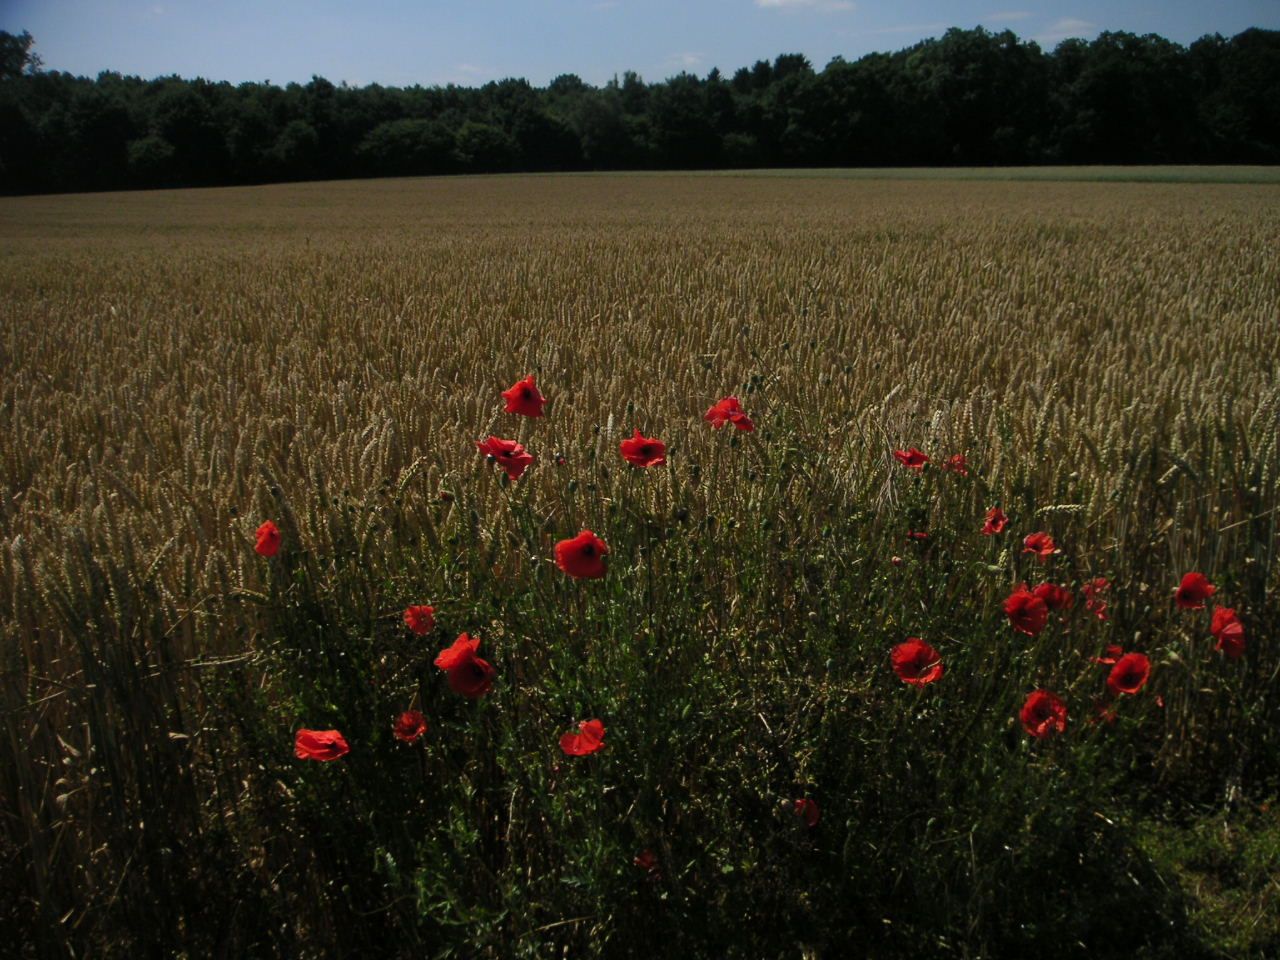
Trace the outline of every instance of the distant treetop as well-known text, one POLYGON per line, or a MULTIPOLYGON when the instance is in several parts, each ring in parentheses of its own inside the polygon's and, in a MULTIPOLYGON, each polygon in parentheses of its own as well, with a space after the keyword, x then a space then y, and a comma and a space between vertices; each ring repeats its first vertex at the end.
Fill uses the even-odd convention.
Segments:
POLYGON ((894 53, 872 53, 852 62, 836 56, 820 72, 799 52, 701 78, 688 72, 651 84, 630 70, 597 88, 568 73, 539 89, 519 78, 474 87, 352 87, 316 77, 303 84, 231 83, 169 77, 147 80, 104 71, 95 80, 42 69, 30 33, 0 33, 0 191, 11 193, 254 183, 288 180, 514 171, 841 166, 1216 163, 1280 163, 1280 32, 1252 28, 1233 37, 1207 36, 1186 47, 1153 35, 1105 32, 1092 41, 1066 40, 1050 52, 1010 32, 957 28, 894 53))

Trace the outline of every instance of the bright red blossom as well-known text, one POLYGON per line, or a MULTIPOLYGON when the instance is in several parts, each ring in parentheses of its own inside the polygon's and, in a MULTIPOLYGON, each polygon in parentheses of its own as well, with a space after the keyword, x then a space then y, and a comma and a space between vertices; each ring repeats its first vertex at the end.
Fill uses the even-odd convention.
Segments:
POLYGON ((924 686, 941 678, 944 670, 940 655, 932 646, 915 637, 910 637, 904 642, 896 646, 891 653, 891 662, 894 672, 903 682, 918 686, 924 686))
POLYGON ((276 556, 281 544, 281 533, 274 521, 268 520, 260 525, 256 532, 256 538, 255 551, 260 555, 268 558, 276 556))
POLYGON ((1223 629, 1229 624, 1238 620, 1238 617, 1234 608, 1224 607, 1215 607, 1212 617, 1210 631, 1213 636, 1218 639, 1223 629))
POLYGON ((732 423, 739 431, 750 432, 755 429, 754 423, 742 409, 738 397, 730 396, 722 399, 707 410, 703 417, 714 429, 720 429, 727 423, 732 423))
POLYGON ((1020 584, 1004 602, 1003 609, 1014 629, 1030 636, 1036 636, 1044 629, 1048 620, 1048 607, 1044 600, 1027 590, 1026 584, 1020 584))
POLYGON ((999 506, 993 506, 986 513, 984 526, 981 531, 982 535, 987 536, 997 535, 1003 532, 1010 521, 999 506))
POLYGON ((1221 652, 1230 659, 1239 659, 1245 653, 1245 634, 1244 627, 1233 608, 1217 607, 1214 611, 1211 627, 1211 632, 1216 641, 1215 650, 1221 652))
POLYGON ((393 735, 399 740, 406 743, 412 743, 427 731, 427 724, 425 718, 421 712, 416 710, 410 710, 402 713, 397 719, 393 727, 393 735))
POLYGON ((1070 609, 1074 602, 1074 595, 1065 587, 1049 583, 1037 585, 1031 592, 1042 600, 1051 610, 1063 610, 1070 609))
POLYGON ((434 665, 445 671, 451 690, 471 699, 477 699, 490 691, 497 672, 491 664, 476 655, 481 638, 471 638, 464 631, 452 645, 441 652, 434 661, 434 665))
POLYGON ((546 401, 536 387, 534 377, 530 374, 500 395, 506 400, 505 412, 535 418, 543 416, 543 407, 546 401))
POLYGON ((596 579, 604 577, 606 570, 604 558, 609 552, 608 545, 589 530, 584 529, 576 537, 558 542, 555 546, 555 558, 560 569, 568 575, 577 579, 596 579))
POLYGON ((1245 641, 1245 633, 1243 624, 1237 620, 1226 626, 1219 637, 1214 649, 1224 654, 1229 659, 1240 659, 1244 655, 1246 646, 1245 641))
POLYGON ((1150 675, 1151 665, 1148 657, 1140 653, 1127 653, 1120 657, 1113 665, 1107 680, 1108 690, 1113 694, 1136 694, 1146 683, 1150 675))
POLYGON ((336 730, 314 730, 302 728, 295 733, 295 754, 297 758, 321 761, 331 761, 339 758, 349 752, 349 746, 342 734, 336 730))
POLYGON ((605 728, 602 722, 597 718, 579 723, 579 733, 565 733, 559 740, 561 749, 567 756, 584 756, 595 752, 602 748, 605 728))
POLYGON ((1041 563, 1045 562, 1052 556, 1061 552, 1057 547, 1053 539, 1048 533, 1042 531, 1028 535, 1024 540, 1024 553, 1033 553, 1041 563))
POLYGON ((813 828, 819 823, 821 814, 817 802, 809 798, 801 798, 795 800, 793 804, 793 811, 796 816, 803 820, 808 828, 813 828))
POLYGON ((480 638, 472 638, 464 631, 458 637, 452 645, 440 652, 434 662, 435 666, 446 671, 454 669, 474 657, 480 643, 480 638))
POLYGON ((434 608, 429 605, 411 605, 404 610, 403 619, 407 627, 416 635, 424 635, 430 632, 434 627, 434 608))
POLYGON ((963 477, 968 477, 967 461, 964 454, 954 454, 944 461, 942 468, 945 471, 951 471, 963 477))
POLYGON ((1054 693, 1042 689, 1031 692, 1020 711, 1020 720, 1025 731, 1035 738, 1042 739, 1065 732, 1067 722, 1067 709, 1065 703, 1054 693))
POLYGON ((1175 602, 1179 608, 1190 610, 1201 610, 1205 608, 1205 601, 1216 592, 1216 588, 1202 573, 1192 572, 1185 575, 1175 593, 1175 602))
POLYGON ((893 455, 905 468, 920 472, 931 459, 917 448, 912 447, 907 450, 894 450, 893 455))
POLYGON ((635 429, 633 437, 620 442, 620 453, 624 460, 637 467, 646 467, 659 466, 666 463, 666 446, 662 441, 656 438, 644 438, 639 429, 635 429))
POLYGON ((477 449, 485 456, 492 459, 505 470, 511 480, 518 480, 529 466, 535 462, 536 458, 527 452, 523 446, 516 441, 490 436, 487 441, 476 441, 477 449))

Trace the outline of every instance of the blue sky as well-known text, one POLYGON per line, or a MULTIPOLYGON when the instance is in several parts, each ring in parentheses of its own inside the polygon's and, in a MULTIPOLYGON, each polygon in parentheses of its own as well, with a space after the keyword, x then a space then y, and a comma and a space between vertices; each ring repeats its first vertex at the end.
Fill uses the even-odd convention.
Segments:
POLYGON ((175 0, 0 0, 0 30, 32 32, 46 67, 92 76, 105 68, 146 77, 171 74, 235 81, 305 82, 314 74, 354 84, 475 84, 515 75, 541 86, 560 73, 574 73, 596 85, 629 68, 654 81, 687 69, 702 76, 715 65, 725 72, 783 52, 803 53, 820 69, 836 54, 852 59, 875 50, 895 50, 954 26, 1012 30, 1049 48, 1068 36, 1092 37, 1105 29, 1157 34, 1185 44, 1214 31, 1228 36, 1251 26, 1280 28, 1280 0, 1075 0, 1063 3, 997 0, 987 3, 902 0, 890 3, 865 0, 175 0))

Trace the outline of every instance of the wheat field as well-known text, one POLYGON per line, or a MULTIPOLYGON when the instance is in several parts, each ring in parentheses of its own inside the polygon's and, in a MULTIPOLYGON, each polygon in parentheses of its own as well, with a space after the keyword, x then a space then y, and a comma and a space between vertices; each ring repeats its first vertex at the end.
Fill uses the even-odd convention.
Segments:
MULTIPOLYGON (((175 955, 610 955, 837 956, 855 944, 987 957, 1056 942, 1095 947, 1111 913, 1163 919, 1128 926, 1122 946, 1153 957, 1208 937, 1193 910, 1150 893, 1178 883, 1129 832, 1172 796, 1189 810, 1271 796, 1277 781, 1277 512, 1280 496, 1280 185, 1261 183, 1092 183, 648 175, 422 179, 1 200, 0 626, 3 630, 3 908, 31 956, 132 955, 161 943, 175 955), (1011 585, 1045 575, 1070 587, 1108 577, 1112 617, 1013 640, 1000 606, 1011 585), (1109 644, 1146 651, 1155 664, 1148 698, 1113 727, 1085 723, 1100 682, 1091 658, 1109 644), (1186 571, 1204 571, 1246 621, 1249 655, 1230 663, 1170 597, 1186 571), (484 637, 500 682, 473 714, 444 687, 430 660, 463 629, 484 637), (1039 752, 1016 729, 1017 705, 1037 685, 1067 693, 1076 737, 1039 752), (935 639, 948 674, 929 691, 904 691, 887 668, 889 647, 911 634, 935 639), (610 542, 608 578, 577 585, 556 571, 552 545, 586 527, 610 542), (291 752, 296 727, 343 727, 351 762, 304 765, 291 752), (538 460, 524 478, 508 483, 475 450, 488 435, 518 438, 538 460), (590 716, 605 718, 608 750, 567 767, 555 737, 590 716), (531 373, 549 402, 540 421, 505 415, 499 392, 531 373), (616 452, 635 427, 667 443, 666 467, 632 470, 616 452), (1081 878, 1052 910, 1031 891, 1040 856, 1081 878), (967 457, 969 478, 903 470, 894 449, 967 457), (755 433, 711 430, 701 414, 732 393, 753 416, 755 433), (390 742, 390 718, 414 704, 431 726, 421 750, 390 742), (440 625, 426 644, 405 632, 402 609, 431 601, 440 625), (1064 550, 1046 569, 1020 552, 1023 535, 1049 530, 1064 550), (823 821, 808 831, 778 806, 803 793, 818 797, 823 821), (280 524, 284 548, 272 562, 254 553, 254 531, 265 518, 280 524), (995 503, 1015 521, 1005 541, 976 534, 995 503), (1111 895, 1089 885, 1111 868, 1142 879, 1111 895), (644 847, 662 864, 637 880, 631 860, 644 847), (1060 800, 1061 824, 1032 816, 1050 796, 1060 800), (1124 869, 1091 858, 1124 847, 1124 869)), ((1280 941, 1280 889, 1263 881, 1250 902, 1266 919, 1237 955, 1280 941)))

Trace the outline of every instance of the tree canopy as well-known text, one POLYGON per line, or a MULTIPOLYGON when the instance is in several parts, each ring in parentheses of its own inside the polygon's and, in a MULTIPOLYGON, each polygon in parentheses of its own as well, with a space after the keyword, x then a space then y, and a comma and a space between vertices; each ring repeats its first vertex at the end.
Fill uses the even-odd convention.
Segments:
POLYGON ((1280 163, 1280 31, 1251 29, 1230 38, 1211 34, 1186 47, 1156 36, 1107 31, 1092 41, 1067 40, 1050 52, 1007 31, 954 29, 894 53, 873 53, 851 62, 837 57, 819 71, 802 55, 791 52, 724 75, 716 68, 703 78, 686 72, 652 84, 630 71, 597 88, 568 73, 540 89, 519 78, 474 87, 349 87, 315 77, 307 84, 231 83, 172 76, 148 80, 107 71, 92 79, 42 69, 31 35, 0 33, 0 190, 10 193, 255 183, 270 181, 482 172, 745 167, 1125 163, 1280 163))

